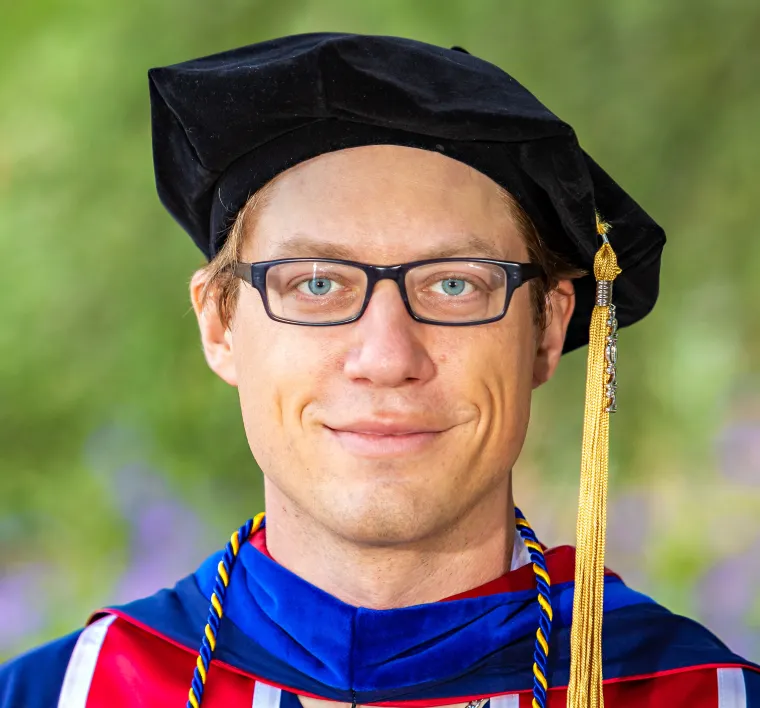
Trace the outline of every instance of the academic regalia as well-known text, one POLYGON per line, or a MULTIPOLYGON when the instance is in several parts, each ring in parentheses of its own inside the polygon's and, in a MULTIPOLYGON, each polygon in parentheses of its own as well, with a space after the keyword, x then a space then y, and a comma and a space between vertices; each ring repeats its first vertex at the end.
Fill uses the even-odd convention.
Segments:
MULTIPOLYGON (((492 697, 492 708, 530 707, 533 684, 532 659, 537 613, 534 576, 529 562, 478 588, 437 603, 390 610, 357 609, 341 602, 286 570, 267 554, 263 529, 242 550, 233 570, 215 655, 202 704, 208 708, 300 708, 296 694, 347 702, 423 708, 492 697)), ((0 671, 0 707, 59 708, 154 708, 185 705, 220 553, 211 557, 191 576, 149 598, 94 614, 86 629, 20 657, 0 671), (57 703, 64 685, 64 702, 57 703)), ((604 663, 605 697, 607 706, 719 708, 760 707, 760 667, 737 656, 700 624, 671 613, 646 596, 628 588, 618 576, 608 571, 605 577, 604 663)), ((548 670, 548 707, 564 706, 568 679, 569 637, 575 559, 572 547, 565 546, 546 551, 555 611, 548 670)))
POLYGON ((760 708, 760 667, 735 655, 705 628, 654 603, 603 568, 609 415, 615 408, 616 331, 644 317, 655 304, 664 231, 580 148, 575 133, 506 72, 467 53, 399 38, 333 34, 315 34, 281 38, 149 72, 156 181, 161 200, 209 259, 220 251, 234 218, 250 196, 283 170, 326 152, 365 145, 390 144, 436 151, 472 166, 509 191, 532 220, 545 244, 588 275, 575 280, 576 303, 564 350, 589 346, 577 551, 567 546, 546 551, 518 509, 512 570, 502 577, 461 595, 429 604, 383 611, 351 607, 295 576, 267 554, 263 515, 244 523, 225 548, 169 591, 93 615, 85 629, 25 655, 0 669, 0 707, 116 708, 134 706, 298 708, 297 694, 351 703, 418 708, 490 699, 490 708, 597 707, 602 686, 607 706, 718 708, 760 708))

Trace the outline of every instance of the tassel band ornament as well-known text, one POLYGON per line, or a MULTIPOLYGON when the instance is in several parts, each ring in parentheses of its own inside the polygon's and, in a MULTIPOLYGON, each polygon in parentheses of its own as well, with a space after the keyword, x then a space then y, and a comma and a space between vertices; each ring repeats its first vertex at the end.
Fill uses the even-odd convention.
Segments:
POLYGON ((607 364, 606 371, 608 378, 605 389, 607 400, 607 405, 606 412, 611 413, 617 412, 617 402, 616 398, 617 386, 616 366, 617 362, 617 344, 618 322, 616 316, 615 305, 609 305, 609 315, 607 323, 608 329, 608 334, 606 338, 605 359, 607 364))
POLYGON ((608 333, 605 339, 605 360, 607 365, 605 371, 608 377, 605 387, 605 392, 608 400, 606 412, 611 413, 617 412, 616 401, 617 380, 616 375, 617 353, 617 340, 618 324, 615 307, 612 303, 613 280, 598 280, 596 294, 596 307, 607 307, 609 311, 607 322, 608 333))
POLYGON ((601 307, 607 307, 611 305, 612 301, 612 288, 613 282, 608 280, 601 280, 597 282, 596 297, 596 306, 601 307))

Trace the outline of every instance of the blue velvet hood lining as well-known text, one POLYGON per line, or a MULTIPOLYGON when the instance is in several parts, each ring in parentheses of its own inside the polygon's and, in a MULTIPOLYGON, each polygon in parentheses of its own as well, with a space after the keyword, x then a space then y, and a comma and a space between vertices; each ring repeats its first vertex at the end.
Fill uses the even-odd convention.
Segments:
MULTIPOLYGON (((286 572, 270 566, 273 562, 252 548, 242 554, 252 561, 258 580, 249 584, 250 566, 238 563, 230 587, 232 602, 225 606, 215 658, 252 676, 296 692, 344 702, 371 703, 470 697, 531 690, 533 681, 532 666, 536 613, 533 592, 493 594, 492 599, 460 600, 382 612, 362 611, 376 616, 360 626, 387 633, 397 648, 371 646, 371 637, 357 638, 355 618, 360 609, 349 607, 286 572), (341 672, 347 661, 360 662, 364 656, 380 664, 377 681, 362 689, 341 672), (436 645, 442 641, 457 655, 442 668, 422 658, 435 656, 436 645), (426 632, 422 637, 397 629, 401 617, 422 613, 413 620, 426 632), (333 613, 352 619, 348 636, 330 624, 333 613), (295 626, 289 617, 298 606, 305 625, 295 626), (268 591, 259 600, 250 594, 261 587, 268 591), (448 606, 448 611, 438 616, 439 609, 448 606), (419 673, 409 676, 413 665, 419 673), (399 680, 403 672, 408 682, 399 680), (269 578, 265 566, 274 574, 269 578), (320 653, 332 649, 333 655, 320 653)), ((605 679, 621 679, 706 665, 753 665, 728 650, 716 637, 696 622, 674 614, 626 587, 618 578, 608 576, 605 591, 605 618, 603 628, 603 668, 605 679)), ((196 574, 184 578, 173 588, 114 609, 117 613, 194 652, 198 650, 208 611, 209 584, 222 553, 210 557, 196 574)), ((553 588, 555 623, 551 638, 547 676, 550 686, 566 686, 569 680, 570 634, 572 582, 553 588)))
MULTIPOLYGON (((249 544, 244 545, 233 570, 225 604, 225 615, 244 633, 268 652, 314 680, 342 691, 380 692, 440 681, 466 672, 490 656, 522 640, 534 638, 539 619, 535 589, 386 610, 376 610, 348 605, 295 575, 249 544)), ((634 604, 652 603, 649 598, 629 589, 617 577, 609 576, 605 588, 605 610, 609 611, 634 604)), ((555 628, 567 627, 571 622, 573 582, 558 584, 552 588, 555 628)), ((204 595, 211 595, 219 557, 213 555, 196 572, 196 580, 204 595)))

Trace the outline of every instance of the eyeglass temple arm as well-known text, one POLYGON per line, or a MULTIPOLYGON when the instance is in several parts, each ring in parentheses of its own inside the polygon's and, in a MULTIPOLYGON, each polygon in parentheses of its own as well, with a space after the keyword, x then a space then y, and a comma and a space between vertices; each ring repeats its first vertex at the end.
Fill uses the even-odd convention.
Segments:
POLYGON ((520 265, 521 283, 522 284, 530 280, 544 275, 544 271, 542 267, 536 264, 530 263, 520 265))
POLYGON ((245 263, 236 263, 233 270, 234 275, 243 279, 252 284, 252 268, 251 264, 245 263))

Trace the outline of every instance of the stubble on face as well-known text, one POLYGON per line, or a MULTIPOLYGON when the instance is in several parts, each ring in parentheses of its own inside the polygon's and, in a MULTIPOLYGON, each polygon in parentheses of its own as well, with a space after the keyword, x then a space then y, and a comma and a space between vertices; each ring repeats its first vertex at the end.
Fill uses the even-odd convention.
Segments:
MULTIPOLYGON (((351 543, 380 546, 422 544, 480 512, 496 513, 508 496, 510 471, 522 448, 528 421, 536 337, 528 287, 517 289, 504 320, 474 327, 443 327, 417 323, 408 316, 394 283, 380 282, 362 319, 349 325, 315 328, 276 323, 267 317, 257 292, 249 287, 242 288, 232 327, 233 342, 243 420, 251 449, 265 475, 268 495, 302 517, 351 543), (344 429, 362 430, 374 423, 424 431, 427 437, 385 443, 353 434, 340 436, 344 429)), ((246 261, 268 260, 285 256, 324 257, 326 253, 376 265, 403 263, 461 250, 461 255, 527 261, 527 251, 495 183, 468 166, 436 153, 394 146, 371 146, 327 154, 296 167, 278 178, 243 254, 246 261)))

